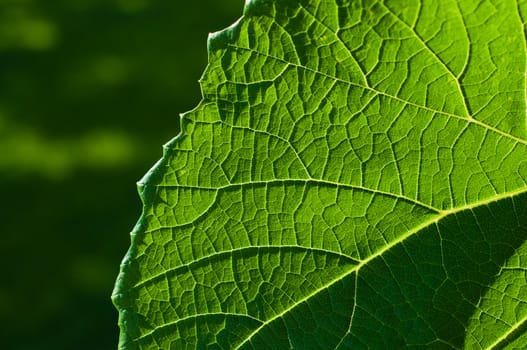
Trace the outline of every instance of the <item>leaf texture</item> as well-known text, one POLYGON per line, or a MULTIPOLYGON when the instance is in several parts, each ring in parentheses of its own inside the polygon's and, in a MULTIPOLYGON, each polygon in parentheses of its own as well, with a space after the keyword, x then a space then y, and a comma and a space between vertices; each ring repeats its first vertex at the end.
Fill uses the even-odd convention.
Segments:
POLYGON ((197 108, 181 116, 181 133, 164 147, 164 156, 138 185, 145 209, 132 234, 132 245, 122 264, 112 299, 120 312, 120 349, 390 349, 402 348, 452 349, 526 348, 527 342, 527 191, 526 42, 524 19, 527 15, 527 1, 504 0, 320 0, 255 0, 246 2, 243 17, 231 27, 208 37, 209 64, 201 80, 203 99, 197 108))

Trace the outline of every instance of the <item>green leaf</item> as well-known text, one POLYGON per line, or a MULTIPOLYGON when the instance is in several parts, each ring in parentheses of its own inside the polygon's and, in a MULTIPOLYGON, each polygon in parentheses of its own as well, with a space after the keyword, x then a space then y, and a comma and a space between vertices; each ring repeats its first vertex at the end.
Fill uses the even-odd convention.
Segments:
POLYGON ((272 349, 519 348, 527 346, 527 185, 526 46, 525 35, 526 1, 323 0, 248 0, 242 18, 230 28, 209 36, 209 64, 201 81, 203 99, 195 110, 182 115, 181 134, 165 146, 163 159, 138 183, 145 210, 132 234, 132 245, 123 262, 113 299, 120 312, 121 349, 173 348, 272 349))

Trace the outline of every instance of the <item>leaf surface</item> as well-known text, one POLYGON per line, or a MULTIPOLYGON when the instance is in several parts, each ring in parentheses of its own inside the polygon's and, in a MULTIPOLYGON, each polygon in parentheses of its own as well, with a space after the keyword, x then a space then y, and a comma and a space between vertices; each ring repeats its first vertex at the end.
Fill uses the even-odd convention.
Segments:
POLYGON ((132 245, 124 260, 112 299, 120 311, 121 349, 187 348, 260 349, 465 348, 473 349, 522 348, 527 344, 527 158, 525 1, 323 0, 255 0, 246 2, 243 18, 227 29, 209 36, 209 64, 201 81, 203 99, 196 109, 181 116, 181 134, 164 147, 164 156, 138 185, 145 209, 132 234, 132 245))

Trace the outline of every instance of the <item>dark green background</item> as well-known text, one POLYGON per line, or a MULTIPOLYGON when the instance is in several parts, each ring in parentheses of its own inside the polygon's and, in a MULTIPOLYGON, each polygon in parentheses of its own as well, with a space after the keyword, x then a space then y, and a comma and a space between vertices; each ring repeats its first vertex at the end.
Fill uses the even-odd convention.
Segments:
POLYGON ((116 349, 118 339, 117 314, 110 299, 119 264, 129 246, 129 233, 140 214, 140 204, 135 184, 162 154, 161 145, 178 133, 179 113, 192 109, 200 100, 198 80, 206 64, 206 40, 208 32, 219 30, 231 24, 242 12, 243 0, 158 1, 138 0, 62 0, 58 1, 0 0, 0 266, 2 270, 0 286, 0 348, 5 349, 116 349))

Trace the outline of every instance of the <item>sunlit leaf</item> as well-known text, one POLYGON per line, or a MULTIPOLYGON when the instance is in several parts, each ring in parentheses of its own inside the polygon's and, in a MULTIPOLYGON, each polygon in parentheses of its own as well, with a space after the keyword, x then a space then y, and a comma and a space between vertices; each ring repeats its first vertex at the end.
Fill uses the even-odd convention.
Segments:
POLYGON ((121 348, 325 349, 470 348, 524 347, 527 342, 527 191, 526 48, 524 19, 527 14, 527 1, 308 0, 249 0, 239 22, 209 38, 209 64, 202 79, 203 100, 196 109, 182 116, 182 133, 165 146, 164 157, 139 184, 145 210, 132 234, 132 246, 124 260, 113 298, 120 312, 121 348))

